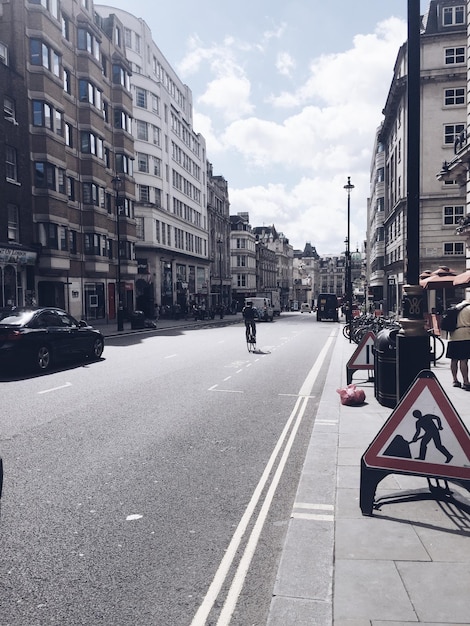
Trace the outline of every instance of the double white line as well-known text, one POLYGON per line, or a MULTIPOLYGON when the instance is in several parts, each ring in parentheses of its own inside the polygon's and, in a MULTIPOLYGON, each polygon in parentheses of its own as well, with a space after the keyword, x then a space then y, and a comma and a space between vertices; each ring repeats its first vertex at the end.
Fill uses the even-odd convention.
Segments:
POLYGON ((280 480, 308 402, 313 386, 325 360, 331 344, 335 337, 331 335, 327 341, 301 387, 293 410, 272 453, 268 463, 235 532, 204 599, 191 623, 191 626, 204 626, 229 572, 249 523, 260 500, 278 456, 287 438, 286 443, 273 478, 261 507, 228 592, 225 602, 217 622, 217 626, 225 626, 229 624, 244 583, 250 564, 254 554, 276 490, 280 480))

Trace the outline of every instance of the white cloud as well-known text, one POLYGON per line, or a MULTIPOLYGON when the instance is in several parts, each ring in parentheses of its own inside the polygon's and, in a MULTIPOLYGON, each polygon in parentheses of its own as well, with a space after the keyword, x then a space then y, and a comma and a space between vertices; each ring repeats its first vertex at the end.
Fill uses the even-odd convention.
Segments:
MULTIPOLYGON (((231 210, 236 213, 248 211, 252 225, 268 225, 273 224, 288 237, 296 248, 299 244, 294 243, 310 241, 315 245, 320 254, 339 253, 345 249, 345 240, 347 233, 347 196, 343 187, 347 181, 347 174, 326 178, 321 177, 302 178, 291 188, 279 183, 242 189, 230 189, 231 210), (282 224, 288 224, 288 230, 283 228, 282 224)), ((358 244, 360 250, 365 233, 361 225, 365 219, 366 207, 360 204, 355 192, 365 189, 368 183, 367 176, 351 180, 355 186, 351 196, 351 207, 355 220, 351 222, 351 246, 354 250, 358 244)))
MULTIPOLYGON (((237 184, 230 180, 230 174, 221 172, 228 178, 232 212, 248 211, 252 225, 275 224, 298 248, 301 241, 311 240, 320 254, 343 250, 346 228, 344 184, 350 174, 354 185, 354 210, 351 226, 351 245, 361 244, 365 234, 366 205, 369 189, 369 167, 375 131, 382 118, 381 114, 393 74, 393 66, 399 47, 406 38, 406 24, 398 19, 391 18, 378 25, 373 33, 356 35, 350 49, 339 53, 318 56, 303 68, 308 73, 303 83, 294 90, 273 94, 274 76, 267 71, 269 56, 263 48, 263 63, 252 51, 262 49, 227 36, 221 45, 204 48, 194 39, 193 48, 182 63, 187 72, 195 72, 207 67, 210 79, 196 102, 195 129, 206 137, 208 158, 219 168, 218 162, 239 163, 237 184), (253 180, 258 176, 260 184, 243 187, 243 172, 253 180), (264 96, 264 103, 259 101, 254 115, 255 90, 264 96), (271 85, 270 94, 265 85, 271 85)), ((274 55, 270 67, 285 76, 301 71, 299 60, 294 60, 288 52, 271 51, 274 55)))
POLYGON ((323 55, 312 61, 310 68, 311 76, 295 93, 282 93, 277 97, 271 97, 272 104, 279 106, 299 106, 313 101, 331 106, 342 104, 347 97, 348 102, 363 103, 368 100, 375 103, 380 99, 383 105, 384 91, 391 81, 393 69, 389 61, 396 56, 399 47, 406 38, 406 25, 396 18, 391 18, 378 25, 374 34, 355 36, 352 49, 340 53, 323 55))
POLYGON ((286 30, 286 23, 283 23, 273 29, 265 31, 262 35, 261 40, 257 45, 256 43, 256 48, 261 51, 265 51, 272 39, 281 39, 284 34, 286 30))
POLYGON ((276 63, 276 67, 278 71, 281 75, 290 76, 292 71, 296 66, 295 60, 293 58, 288 52, 282 52, 277 55, 276 63))
POLYGON ((250 101, 250 83, 248 79, 242 76, 226 75, 212 81, 208 84, 205 92, 198 98, 197 102, 212 107, 221 112, 226 121, 230 121, 252 113, 254 108, 250 101))

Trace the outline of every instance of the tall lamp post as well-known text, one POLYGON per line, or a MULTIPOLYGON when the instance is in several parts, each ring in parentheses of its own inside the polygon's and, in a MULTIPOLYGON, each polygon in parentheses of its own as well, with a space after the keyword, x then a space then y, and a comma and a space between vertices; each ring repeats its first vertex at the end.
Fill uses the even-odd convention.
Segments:
POLYGON ((219 282, 220 280, 219 287, 219 304, 221 308, 222 306, 222 295, 223 287, 222 266, 222 246, 223 242, 220 238, 217 241, 219 253, 219 282))
POLYGON ((426 300, 423 289, 419 284, 420 248, 420 200, 421 102, 421 70, 420 66, 421 46, 421 26, 420 3, 415 0, 408 0, 407 89, 407 185, 406 230, 406 262, 405 271, 406 283, 403 287, 401 328, 396 337, 397 375, 397 404, 420 371, 430 369, 430 350, 429 337, 425 329, 424 314, 426 307, 426 300))
POLYGON ((121 188, 122 179, 118 176, 115 176, 112 181, 115 192, 116 222, 117 246, 117 268, 116 285, 118 305, 117 312, 117 331, 123 331, 123 309, 121 283, 121 247, 120 224, 120 203, 119 192, 121 188))
POLYGON ((351 332, 352 310, 352 292, 351 269, 350 235, 350 200, 351 192, 354 188, 354 186, 351 182, 350 176, 348 176, 347 183, 344 188, 347 192, 347 228, 346 251, 346 282, 345 289, 347 305, 346 317, 346 321, 348 325, 349 335, 349 342, 351 342, 351 332))

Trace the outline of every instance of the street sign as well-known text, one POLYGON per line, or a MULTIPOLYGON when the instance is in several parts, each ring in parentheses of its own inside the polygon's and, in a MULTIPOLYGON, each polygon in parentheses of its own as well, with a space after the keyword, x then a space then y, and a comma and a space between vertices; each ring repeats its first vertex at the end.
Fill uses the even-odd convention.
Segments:
POLYGON ((359 370, 374 370, 374 361, 372 348, 373 348, 375 340, 375 335, 372 331, 368 331, 364 336, 353 354, 350 358, 346 365, 347 375, 347 384, 351 384, 354 371, 359 370))
POLYGON ((468 431, 433 373, 429 370, 423 370, 418 375, 363 456, 365 467, 395 472, 470 481, 470 435, 468 431))

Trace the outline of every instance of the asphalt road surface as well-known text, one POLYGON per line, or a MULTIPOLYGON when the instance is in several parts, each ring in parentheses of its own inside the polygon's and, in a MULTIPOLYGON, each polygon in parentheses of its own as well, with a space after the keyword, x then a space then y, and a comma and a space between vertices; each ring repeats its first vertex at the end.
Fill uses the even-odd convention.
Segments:
POLYGON ((101 362, 75 365, 40 376, 1 379, 0 450, 6 470, 0 517, 0 625, 5 626, 79 625, 134 626, 265 625, 279 558, 329 359, 331 335, 341 329, 337 323, 317 323, 313 315, 284 314, 273 323, 258 324, 258 352, 248 354, 242 324, 143 334, 108 339, 101 362))

